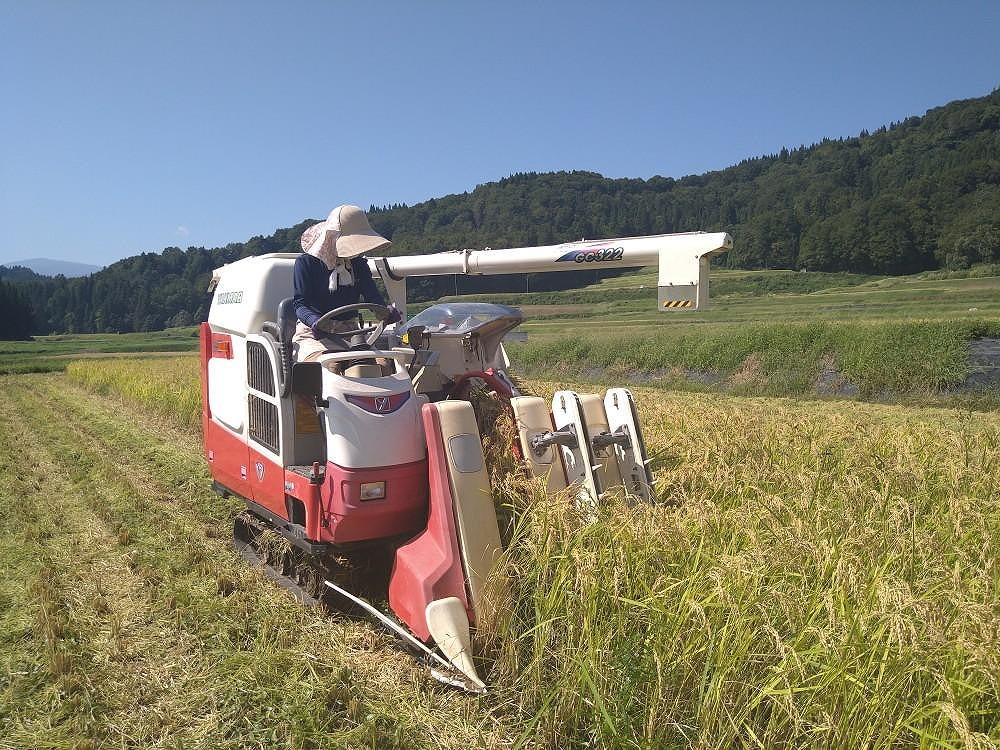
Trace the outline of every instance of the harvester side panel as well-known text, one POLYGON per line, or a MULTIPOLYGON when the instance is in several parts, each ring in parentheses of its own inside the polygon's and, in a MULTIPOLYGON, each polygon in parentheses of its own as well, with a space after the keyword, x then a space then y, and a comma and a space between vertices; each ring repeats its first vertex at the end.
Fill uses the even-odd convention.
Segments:
POLYGON ((425 531, 397 550, 389 588, 389 604, 393 611, 410 629, 416 636, 425 641, 431 637, 426 617, 427 606, 435 600, 456 597, 469 609, 458 539, 451 484, 447 467, 448 461, 445 449, 440 417, 435 404, 424 404, 421 413, 428 446, 429 510, 425 531))
POLYGON ((502 548, 494 505, 475 413, 471 403, 464 401, 445 401, 434 405, 439 417, 446 450, 447 470, 450 481, 460 549, 472 611, 471 621, 477 622, 490 613, 493 607, 487 596, 486 585, 489 573, 502 548))
POLYGON ((256 449, 252 443, 249 448, 249 455, 250 467, 248 479, 250 484, 250 499, 278 516, 287 517, 287 510, 285 500, 284 475, 284 469, 272 456, 256 449))
POLYGON ((249 457, 248 447, 242 437, 234 434, 211 418, 208 422, 205 438, 206 455, 213 479, 229 490, 248 499, 251 493, 248 477, 249 457))

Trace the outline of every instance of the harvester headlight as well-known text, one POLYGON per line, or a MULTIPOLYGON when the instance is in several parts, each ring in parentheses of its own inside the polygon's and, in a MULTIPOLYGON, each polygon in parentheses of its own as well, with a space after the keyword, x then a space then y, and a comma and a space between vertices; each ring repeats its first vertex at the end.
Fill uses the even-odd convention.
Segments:
POLYGON ((360 489, 360 501, 366 501, 385 498, 385 481, 376 482, 362 483, 360 489))

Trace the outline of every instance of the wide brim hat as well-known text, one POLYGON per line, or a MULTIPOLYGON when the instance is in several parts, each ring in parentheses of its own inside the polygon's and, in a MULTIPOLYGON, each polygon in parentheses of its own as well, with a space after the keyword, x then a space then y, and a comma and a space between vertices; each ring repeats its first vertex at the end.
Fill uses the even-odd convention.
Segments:
POLYGON ((333 210, 326 221, 320 222, 306 229, 301 238, 301 245, 304 252, 318 257, 332 267, 332 262, 338 258, 349 259, 388 247, 392 243, 372 229, 364 211, 356 205, 341 205, 333 210))

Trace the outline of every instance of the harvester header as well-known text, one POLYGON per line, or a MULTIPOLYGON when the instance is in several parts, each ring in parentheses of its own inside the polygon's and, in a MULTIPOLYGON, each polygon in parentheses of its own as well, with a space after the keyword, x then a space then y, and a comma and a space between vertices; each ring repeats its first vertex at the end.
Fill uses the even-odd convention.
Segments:
POLYGON ((392 300, 405 316, 407 277, 441 275, 488 275, 563 271, 581 268, 626 268, 658 266, 658 309, 666 311, 703 309, 708 303, 709 259, 732 248, 732 237, 727 233, 690 232, 686 233, 583 241, 535 247, 475 250, 471 249, 422 255, 371 258, 369 262, 372 272, 381 278, 392 300))

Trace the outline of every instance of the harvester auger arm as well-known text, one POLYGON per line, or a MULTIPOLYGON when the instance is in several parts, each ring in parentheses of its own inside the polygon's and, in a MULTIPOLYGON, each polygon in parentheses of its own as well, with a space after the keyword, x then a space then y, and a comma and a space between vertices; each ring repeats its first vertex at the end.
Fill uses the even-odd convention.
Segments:
POLYGON ((422 255, 370 258, 369 264, 374 274, 378 274, 398 309, 406 317, 406 278, 412 276, 455 275, 486 275, 551 272, 589 268, 630 268, 658 266, 658 309, 669 312, 705 309, 709 300, 708 277, 710 258, 732 248, 732 237, 727 233, 690 232, 686 233, 582 241, 555 245, 505 249, 463 250, 422 255))

